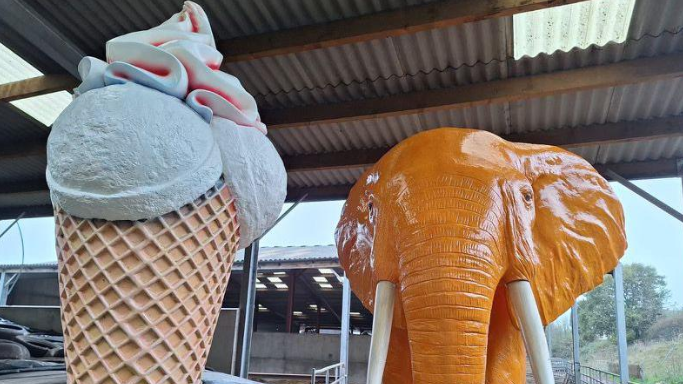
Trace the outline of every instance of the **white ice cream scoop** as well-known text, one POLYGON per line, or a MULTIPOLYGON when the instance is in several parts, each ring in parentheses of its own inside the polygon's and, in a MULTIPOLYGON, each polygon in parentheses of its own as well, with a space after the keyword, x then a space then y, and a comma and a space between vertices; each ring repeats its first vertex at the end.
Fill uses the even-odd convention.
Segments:
POLYGON ((114 85, 92 90, 75 99, 54 123, 47 145, 48 166, 46 175, 53 202, 66 212, 77 217, 113 220, 136 220, 157 217, 191 202, 215 184, 221 174, 222 167, 221 156, 210 127, 200 116, 178 99, 149 88, 132 83, 121 85, 114 85))

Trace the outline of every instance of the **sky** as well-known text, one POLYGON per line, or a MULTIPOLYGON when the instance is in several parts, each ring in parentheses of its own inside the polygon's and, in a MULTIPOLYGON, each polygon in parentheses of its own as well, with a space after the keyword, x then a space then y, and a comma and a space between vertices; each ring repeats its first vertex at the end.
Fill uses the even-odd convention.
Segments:
MULTIPOLYGON (((683 305, 683 224, 619 184, 611 183, 624 207, 629 247, 622 261, 626 263, 637 262, 654 266, 660 274, 665 276, 671 295, 669 306, 679 308, 683 305)), ((327 245, 334 243, 334 231, 341 212, 343 201, 303 203, 298 206, 261 240, 261 246, 327 245)), ((24 239, 25 263, 35 263, 56 261, 53 218, 49 218, 21 219, 20 224, 24 239)), ((634 182, 639 186, 676 209, 683 212, 683 195, 681 178, 669 178, 634 182)), ((0 264, 21 263, 22 247, 18 228, 14 225, 0 241, 0 264)), ((0 221, 0 233, 4 230, 12 221, 0 221)), ((286 204, 283 211, 290 206, 286 204)))

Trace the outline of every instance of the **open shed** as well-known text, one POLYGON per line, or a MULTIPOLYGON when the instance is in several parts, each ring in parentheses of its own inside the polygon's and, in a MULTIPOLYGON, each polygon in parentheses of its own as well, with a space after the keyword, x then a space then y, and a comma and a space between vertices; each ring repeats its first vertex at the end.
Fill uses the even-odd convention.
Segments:
MULTIPOLYGON (((511 141, 557 145, 582 156, 608 179, 620 181, 680 176, 683 169, 683 2, 676 0, 439 0, 291 0, 197 0, 209 16, 218 48, 224 56, 223 70, 237 76, 256 99, 270 138, 284 160, 288 178, 288 202, 343 200, 362 173, 397 143, 419 132, 447 126, 487 130, 511 141)), ((72 89, 79 83, 77 65, 86 54, 104 59, 106 41, 114 37, 158 25, 182 7, 181 0, 4 0, 0 6, 0 219, 51 216, 52 208, 45 178, 46 142, 52 122, 70 101, 72 89)), ((274 287, 273 302, 260 303, 273 309, 267 316, 290 317, 296 306, 307 305, 311 295, 286 297, 274 287), (292 305, 282 306, 283 300, 294 300, 292 305)), ((360 313, 359 328, 369 326, 370 314, 353 302, 352 310, 360 313)), ((341 306, 340 292, 323 296, 334 307, 341 306)), ((277 267, 258 276, 255 267, 251 279, 273 277, 277 267)), ((309 283, 314 276, 287 274, 309 283)), ((336 324, 335 316, 327 315, 321 320, 336 324)), ((248 249, 248 255, 259 253, 257 246, 248 249)), ((242 299, 229 306, 246 305, 242 299)), ((641 194, 657 204, 651 195, 641 194)), ((622 378, 629 376, 622 366, 622 378)))

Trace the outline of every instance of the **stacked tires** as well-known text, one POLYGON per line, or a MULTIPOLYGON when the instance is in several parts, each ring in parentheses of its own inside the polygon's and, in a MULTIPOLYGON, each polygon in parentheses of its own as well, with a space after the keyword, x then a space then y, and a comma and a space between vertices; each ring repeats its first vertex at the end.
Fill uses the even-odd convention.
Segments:
POLYGON ((62 360, 64 355, 63 340, 62 336, 55 336, 32 332, 28 327, 16 324, 4 319, 0 318, 0 360, 25 360, 30 359, 53 360, 62 360))

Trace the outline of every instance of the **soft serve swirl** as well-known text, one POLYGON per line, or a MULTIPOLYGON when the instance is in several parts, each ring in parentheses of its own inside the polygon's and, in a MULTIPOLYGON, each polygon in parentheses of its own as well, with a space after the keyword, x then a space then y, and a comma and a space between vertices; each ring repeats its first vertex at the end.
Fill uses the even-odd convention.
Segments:
POLYGON ((252 127, 266 134, 266 126, 261 121, 254 98, 247 92, 236 77, 220 71, 223 55, 215 49, 215 43, 208 19, 202 8, 191 1, 186 1, 182 10, 157 27, 144 31, 135 32, 115 38, 106 43, 106 63, 96 58, 86 57, 81 61, 78 68, 83 83, 75 90, 77 96, 90 90, 110 85, 132 82, 154 89, 183 100, 209 123, 214 115, 230 120, 241 126, 252 127))

